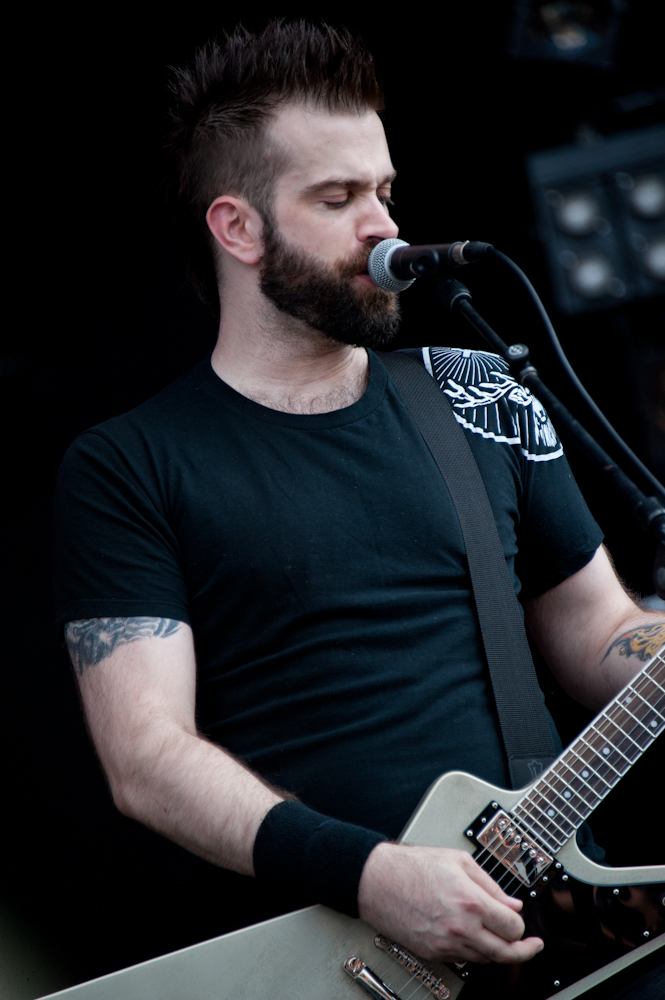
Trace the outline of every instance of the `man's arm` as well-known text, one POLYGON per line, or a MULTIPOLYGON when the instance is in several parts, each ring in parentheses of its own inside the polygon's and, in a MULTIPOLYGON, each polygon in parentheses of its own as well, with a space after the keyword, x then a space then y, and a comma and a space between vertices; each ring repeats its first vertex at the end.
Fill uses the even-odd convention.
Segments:
POLYGON ((66 626, 65 637, 76 672, 90 732, 119 810, 209 861, 247 875, 253 875, 252 850, 256 833, 265 815, 284 795, 277 793, 235 759, 197 733, 195 722, 196 665, 191 630, 187 624, 163 618, 136 617, 132 618, 100 618, 71 622, 66 626))
MULTIPOLYGON (((195 725, 195 657, 191 630, 187 625, 165 618, 92 619, 68 623, 65 635, 77 675, 90 732, 110 784, 115 803, 121 811, 213 863, 253 876, 252 852, 255 838, 264 816, 285 795, 273 789, 219 747, 198 736, 195 725)), ((536 938, 520 941, 525 926, 518 913, 521 903, 504 894, 464 851, 381 844, 371 852, 362 874, 358 898, 361 916, 376 928, 427 958, 512 962, 530 959, 542 943, 536 938)))
POLYGON ((587 566, 544 594, 525 603, 526 621, 550 668, 563 687, 572 697, 593 710, 601 709, 644 665, 665 643, 665 613, 645 611, 635 604, 617 576, 605 549, 601 546, 587 566))
MULTIPOLYGON (((625 590, 615 572, 604 548, 600 547, 588 565, 553 589, 525 604, 526 620, 552 670, 568 693, 593 710, 602 708, 665 643, 665 615, 640 609, 625 590)), ((486 899, 493 893, 489 880, 467 854, 467 868, 460 859, 451 857, 452 868, 445 870, 445 852, 440 852, 438 865, 429 866, 423 853, 420 867, 415 854, 399 856, 394 845, 379 844, 370 854, 361 878, 359 898, 361 916, 373 924, 377 917, 399 928, 401 923, 417 929, 421 939, 420 953, 427 956, 438 950, 454 950, 475 961, 473 948, 496 961, 503 961, 510 947, 504 939, 511 922, 505 918, 505 905, 492 910, 486 899), (410 897, 405 890, 410 881, 415 888, 410 897), (475 900, 471 882, 481 891, 475 900), (491 933, 500 927, 499 935, 491 933)), ((536 938, 519 943, 535 950, 536 938)))

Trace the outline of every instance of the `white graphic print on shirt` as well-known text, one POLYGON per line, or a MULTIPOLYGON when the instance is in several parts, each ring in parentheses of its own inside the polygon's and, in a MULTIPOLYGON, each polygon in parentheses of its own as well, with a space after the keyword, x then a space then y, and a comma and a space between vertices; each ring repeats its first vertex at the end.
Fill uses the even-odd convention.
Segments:
POLYGON ((425 348, 422 353, 425 366, 449 398, 457 421, 469 431, 500 443, 520 446, 522 453, 527 460, 539 462, 556 459, 564 453, 553 426, 542 404, 510 375, 507 364, 499 356, 492 353, 453 348, 425 348))

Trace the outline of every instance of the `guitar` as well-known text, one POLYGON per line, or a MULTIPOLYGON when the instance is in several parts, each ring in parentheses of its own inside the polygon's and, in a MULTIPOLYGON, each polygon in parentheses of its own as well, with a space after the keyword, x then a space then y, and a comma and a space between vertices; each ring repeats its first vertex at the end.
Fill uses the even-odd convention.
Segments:
MULTIPOLYGON (((525 921, 542 934, 541 917, 527 908, 547 894, 549 911, 564 910, 585 884, 597 888, 586 890, 590 907, 603 910, 622 909, 629 918, 624 929, 608 918, 603 965, 611 957, 610 938, 623 938, 616 950, 629 953, 589 977, 598 982, 614 969, 630 963, 631 956, 658 950, 665 942, 663 912, 665 881, 665 866, 607 868, 596 864, 581 854, 575 839, 576 831, 634 763, 665 729, 665 648, 656 655, 540 776, 522 790, 503 790, 464 772, 449 772, 437 780, 424 797, 400 838, 400 843, 459 848, 469 851, 505 892, 526 898, 525 921)), ((246 928, 50 996, 75 1000, 299 1000, 361 1000, 368 995, 378 1000, 455 1000, 463 990, 475 996, 474 970, 424 961, 356 920, 316 905, 246 928)), ((489 968, 495 985, 482 992, 483 998, 524 997, 533 1000, 559 994, 562 1000, 578 996, 587 980, 573 987, 580 970, 563 959, 560 971, 546 964, 539 983, 530 975, 539 958, 508 970, 504 987, 495 983, 502 966, 479 967, 481 981, 489 968), (527 985, 520 984, 520 970, 527 970, 527 985)))

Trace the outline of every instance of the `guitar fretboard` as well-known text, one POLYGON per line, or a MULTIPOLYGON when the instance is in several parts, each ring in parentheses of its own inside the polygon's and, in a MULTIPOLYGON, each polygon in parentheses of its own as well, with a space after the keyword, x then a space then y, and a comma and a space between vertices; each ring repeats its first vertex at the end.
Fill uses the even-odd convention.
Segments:
POLYGON ((665 649, 652 659, 645 667, 589 725, 516 804, 511 810, 512 815, 550 850, 555 852, 565 844, 584 821, 632 765, 653 742, 665 727, 665 649))

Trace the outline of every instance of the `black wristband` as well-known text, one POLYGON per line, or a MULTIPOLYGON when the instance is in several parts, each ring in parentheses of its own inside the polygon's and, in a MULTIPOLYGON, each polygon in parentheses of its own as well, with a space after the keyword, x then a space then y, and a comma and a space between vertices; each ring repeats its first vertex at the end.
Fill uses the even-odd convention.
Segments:
POLYGON ((256 877, 291 898, 301 900, 301 905, 320 903, 354 917, 358 917, 357 891, 364 864, 372 849, 387 838, 380 834, 352 824, 329 818, 295 801, 283 801, 276 804, 267 814, 258 830, 253 849, 254 866, 256 877))

